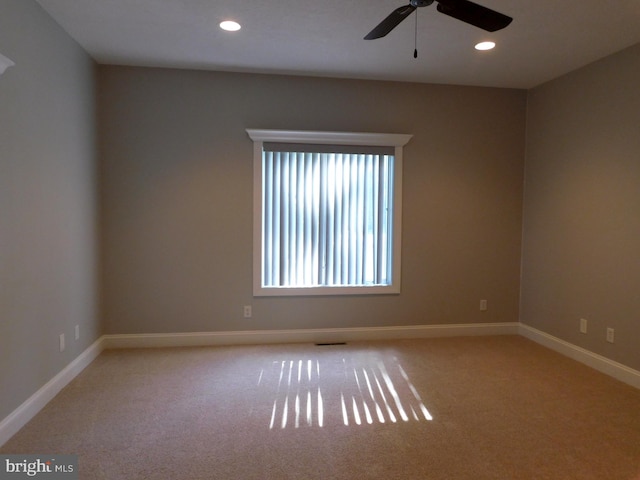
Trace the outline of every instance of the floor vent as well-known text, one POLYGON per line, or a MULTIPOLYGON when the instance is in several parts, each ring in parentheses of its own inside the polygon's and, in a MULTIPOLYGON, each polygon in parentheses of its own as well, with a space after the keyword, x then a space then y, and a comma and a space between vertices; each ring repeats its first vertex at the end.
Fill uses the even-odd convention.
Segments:
POLYGON ((315 343, 316 346, 333 346, 342 345, 346 345, 346 342, 331 342, 329 343, 315 343))

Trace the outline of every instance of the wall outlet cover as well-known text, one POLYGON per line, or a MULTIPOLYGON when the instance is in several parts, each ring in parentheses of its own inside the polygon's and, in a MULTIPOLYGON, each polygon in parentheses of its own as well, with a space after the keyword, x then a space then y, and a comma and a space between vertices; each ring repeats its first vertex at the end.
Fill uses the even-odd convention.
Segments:
POLYGON ((612 328, 607 328, 606 334, 606 338, 607 342, 612 343, 614 343, 615 337, 614 329, 612 328))
POLYGON ((584 334, 588 333, 587 332, 587 320, 583 318, 581 319, 580 320, 580 332, 584 334))

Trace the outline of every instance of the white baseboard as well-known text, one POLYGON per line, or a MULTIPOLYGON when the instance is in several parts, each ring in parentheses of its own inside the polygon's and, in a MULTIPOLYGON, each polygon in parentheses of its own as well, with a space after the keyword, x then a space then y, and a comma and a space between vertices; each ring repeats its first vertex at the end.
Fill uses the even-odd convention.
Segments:
POLYGON ((291 343, 328 343, 356 341, 461 336, 518 334, 519 322, 508 323, 441 325, 430 325, 387 327, 321 329, 275 330, 220 332, 206 332, 151 334, 104 335, 105 348, 111 349, 128 348, 175 347, 198 346, 236 345, 291 343))
POLYGON ((5 443, 27 423, 72 380, 98 356, 104 348, 102 338, 100 338, 75 359, 53 378, 49 381, 8 416, 0 422, 0 447, 5 443))
POLYGON ((500 323, 445 325, 428 325, 392 327, 317 329, 261 331, 210 332, 153 334, 104 335, 28 399, 0 423, 0 447, 4 444, 34 416, 105 349, 234 345, 292 343, 328 343, 357 341, 466 336, 521 335, 562 354, 635 387, 640 389, 640 372, 518 322, 500 323))
POLYGON ((624 365, 592 352, 565 341, 529 326, 521 324, 519 334, 537 343, 586 365, 632 386, 636 388, 640 389, 640 372, 624 365))
POLYGON ((39 412, 52 399, 105 349, 167 347, 208 346, 290 343, 317 343, 416 338, 487 335, 518 334, 519 322, 506 323, 408 326, 398 327, 350 328, 324 329, 244 331, 228 332, 205 332, 154 334, 104 335, 9 415, 0 422, 0 447, 4 444, 39 412))

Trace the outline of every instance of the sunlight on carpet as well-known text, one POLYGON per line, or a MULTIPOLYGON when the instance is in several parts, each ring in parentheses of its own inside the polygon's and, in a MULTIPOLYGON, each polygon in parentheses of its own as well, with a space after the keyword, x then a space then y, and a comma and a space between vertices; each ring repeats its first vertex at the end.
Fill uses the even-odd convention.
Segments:
POLYGON ((396 357, 385 357, 377 355, 344 355, 339 359, 298 358, 275 361, 261 369, 258 375, 257 386, 266 394, 258 397, 271 399, 270 417, 268 421, 269 429, 281 429, 317 426, 322 428, 329 421, 341 422, 344 426, 431 420, 433 419, 408 375, 396 357))

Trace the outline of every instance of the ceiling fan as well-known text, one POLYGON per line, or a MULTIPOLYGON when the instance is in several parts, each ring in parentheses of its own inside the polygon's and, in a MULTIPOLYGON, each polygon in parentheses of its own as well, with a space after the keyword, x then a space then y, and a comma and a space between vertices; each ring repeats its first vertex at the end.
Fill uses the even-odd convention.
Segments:
POLYGON ((431 5, 434 1, 438 1, 437 10, 442 13, 490 32, 496 31, 506 27, 511 23, 512 18, 503 14, 472 2, 468 0, 410 0, 409 5, 403 6, 396 9, 379 24, 369 33, 363 39, 370 40, 380 38, 385 36, 419 7, 423 7, 431 5))

